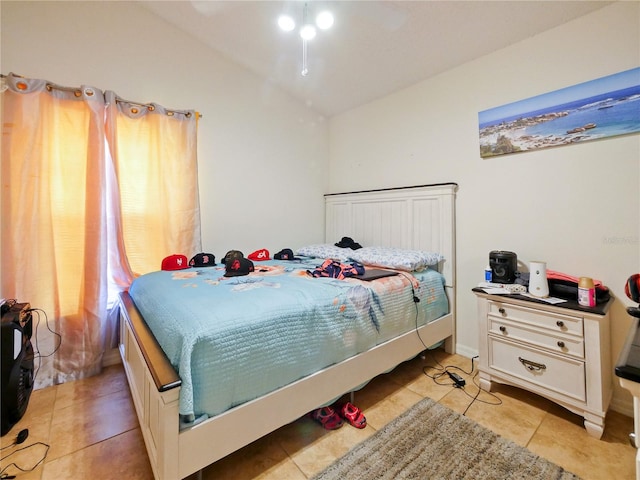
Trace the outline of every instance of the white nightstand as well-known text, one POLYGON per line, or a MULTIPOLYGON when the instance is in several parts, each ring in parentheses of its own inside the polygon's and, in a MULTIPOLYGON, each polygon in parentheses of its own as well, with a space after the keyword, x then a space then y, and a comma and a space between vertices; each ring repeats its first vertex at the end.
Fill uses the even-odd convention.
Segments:
POLYGON ((592 437, 600 438, 604 430, 605 417, 612 394, 612 369, 610 357, 610 323, 608 308, 612 300, 595 308, 580 307, 576 301, 568 301, 554 306, 522 295, 490 295, 474 288, 478 303, 478 319, 480 323, 479 364, 480 388, 490 392, 492 382, 504 383, 519 387, 543 396, 583 417, 585 428, 592 437))

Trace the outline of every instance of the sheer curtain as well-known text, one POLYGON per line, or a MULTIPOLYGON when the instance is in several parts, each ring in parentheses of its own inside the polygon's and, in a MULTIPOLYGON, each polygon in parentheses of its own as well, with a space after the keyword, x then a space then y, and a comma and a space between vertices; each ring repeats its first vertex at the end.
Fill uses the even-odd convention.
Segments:
POLYGON ((120 104, 107 100, 101 90, 85 86, 78 88, 61 87, 42 80, 26 79, 11 74, 3 78, 0 93, 2 117, 1 175, 2 189, 0 208, 0 297, 26 302, 43 311, 42 315, 34 314, 34 321, 40 320, 32 339, 36 353, 36 388, 85 377, 100 372, 105 351, 116 344, 116 318, 111 309, 116 292, 127 288, 135 273, 158 270, 163 257, 175 252, 190 254, 200 250, 199 212, 197 182, 195 113, 174 122, 178 115, 168 115, 162 107, 155 107, 152 113, 121 121, 120 104), (181 183, 184 190, 169 187, 172 182, 181 183), (190 218, 189 222, 173 221, 173 217, 190 218), (133 120, 137 127, 129 130, 128 123, 133 120))
POLYGON ((107 137, 114 163, 120 195, 121 222, 127 261, 134 275, 158 270, 164 257, 174 253, 181 253, 189 256, 201 251, 200 217, 197 172, 197 114, 193 111, 180 112, 168 109, 156 104, 141 105, 120 99, 114 92, 107 91, 107 137))
POLYGON ((104 156, 104 98, 101 91, 92 87, 60 88, 44 81, 20 78, 10 75, 2 81, 2 194, 1 243, 2 297, 30 303, 46 312, 51 330, 59 333, 60 338, 51 334, 42 317, 33 344, 40 355, 36 360, 36 387, 88 376, 99 371, 103 350, 103 325, 101 315, 106 305, 106 270, 107 246, 105 241, 104 156))

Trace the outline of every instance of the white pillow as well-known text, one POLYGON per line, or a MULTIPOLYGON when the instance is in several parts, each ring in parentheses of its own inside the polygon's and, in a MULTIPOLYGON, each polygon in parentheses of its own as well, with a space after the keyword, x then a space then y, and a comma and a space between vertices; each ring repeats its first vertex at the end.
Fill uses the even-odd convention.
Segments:
POLYGON ((430 266, 436 265, 445 258, 438 253, 389 247, 364 247, 353 251, 349 255, 351 259, 363 264, 385 268, 389 268, 406 271, 421 271, 430 266))
POLYGON ((309 257, 322 258, 329 258, 343 262, 348 261, 352 250, 348 248, 341 248, 331 244, 318 244, 301 247, 297 250, 295 254, 309 257))

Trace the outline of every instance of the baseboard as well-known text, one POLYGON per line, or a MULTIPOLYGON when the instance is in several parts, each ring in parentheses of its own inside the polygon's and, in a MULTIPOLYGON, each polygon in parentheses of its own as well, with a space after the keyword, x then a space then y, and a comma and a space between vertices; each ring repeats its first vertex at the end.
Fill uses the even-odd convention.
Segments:
POLYGON ((456 344, 456 353, 460 355, 471 359, 472 358, 478 356, 478 351, 467 346, 459 344, 456 344))
POLYGON ((102 366, 105 367, 115 365, 122 363, 118 347, 108 350, 104 353, 102 361, 102 366))
POLYGON ((631 396, 627 397, 625 394, 625 398, 620 398, 613 396, 609 409, 617 412, 624 415, 632 418, 634 417, 633 404, 633 397, 631 396))

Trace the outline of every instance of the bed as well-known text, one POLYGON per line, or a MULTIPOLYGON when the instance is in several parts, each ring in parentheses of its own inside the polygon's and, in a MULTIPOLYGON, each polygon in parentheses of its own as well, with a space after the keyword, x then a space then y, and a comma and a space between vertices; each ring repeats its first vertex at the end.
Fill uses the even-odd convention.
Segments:
POLYGON ((314 278, 307 274, 323 259, 304 256, 293 262, 281 261, 256 262, 256 272, 246 277, 221 278, 224 271, 215 267, 149 274, 120 297, 120 351, 154 476, 158 479, 182 479, 257 439, 358 387, 436 344, 443 343, 447 352, 455 351, 455 183, 325 195, 325 243, 333 242, 347 236, 363 244, 440 253, 444 260, 421 272, 398 271, 397 275, 367 282, 357 279, 314 278), (205 338, 236 337, 238 326, 246 335, 239 344, 215 343, 218 358, 235 361, 217 364, 198 342, 205 338), (298 319, 296 307, 288 310, 285 305, 309 301, 313 290, 313 324, 298 319), (182 308, 172 308, 163 288, 181 288, 182 308), (235 295, 232 311, 223 309, 224 298, 235 295), (298 335, 282 346, 283 329, 298 335), (205 320, 206 312, 218 312, 217 322, 205 320), (269 305, 279 306, 269 321, 269 305), (206 291, 206 303, 193 295, 206 291), (297 351, 298 360, 291 362, 290 349, 297 351), (249 362, 251 369, 238 370, 240 364, 249 362), (299 290, 294 300, 288 293, 292 288, 299 290), (445 302, 434 294, 441 287, 445 302), (214 322, 223 333, 210 331, 214 322), (199 372, 192 363, 205 367, 199 372), (308 292, 305 285, 314 285, 308 292))

